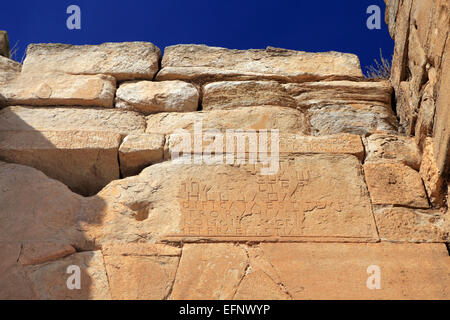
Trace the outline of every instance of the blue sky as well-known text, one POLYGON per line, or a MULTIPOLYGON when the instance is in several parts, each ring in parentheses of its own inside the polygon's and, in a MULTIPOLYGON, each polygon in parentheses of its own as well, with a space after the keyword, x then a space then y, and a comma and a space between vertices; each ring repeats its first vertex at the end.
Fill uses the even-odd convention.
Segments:
POLYGON ((380 47, 385 57, 391 58, 394 44, 389 35, 384 19, 385 4, 383 0, 241 0, 79 0, 65 0, 45 1, 26 0, 24 1, 2 1, 0 15, 0 29, 8 30, 11 46, 18 44, 17 60, 22 60, 27 44, 52 42, 76 44, 95 44, 111 41, 150 41, 162 49, 170 45, 184 43, 204 44, 238 49, 263 48, 270 46, 313 52, 328 51, 332 50, 357 54, 360 58, 362 67, 372 64, 374 59, 379 57, 380 47), (369 30, 366 26, 366 21, 369 16, 365 11, 369 5, 377 5, 381 7, 382 21, 381 30, 369 30), (67 17, 66 8, 73 3, 81 8, 81 30, 68 30, 66 26, 67 17))

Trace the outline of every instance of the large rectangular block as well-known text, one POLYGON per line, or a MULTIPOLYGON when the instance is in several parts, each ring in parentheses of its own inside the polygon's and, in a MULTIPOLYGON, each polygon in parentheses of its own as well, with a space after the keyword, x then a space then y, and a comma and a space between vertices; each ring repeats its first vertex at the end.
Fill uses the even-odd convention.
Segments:
POLYGON ((62 131, 0 131, 0 160, 30 166, 42 171, 48 176, 64 183, 75 192, 84 195, 93 195, 111 181, 119 178, 118 150, 121 138, 119 134, 107 132, 62 131))
POLYGON ((177 45, 164 48, 165 52, 162 62, 162 69, 157 76, 156 80, 183 80, 204 83, 225 80, 255 80, 268 79, 295 82, 300 82, 331 78, 336 79, 363 78, 358 57, 354 55, 335 52, 313 53, 274 48, 270 47, 264 50, 235 50, 216 47, 210 47, 203 45, 177 45))
POLYGON ((392 87, 389 81, 322 81, 318 82, 298 83, 292 83, 284 84, 283 87, 289 95, 295 98, 298 108, 307 108, 318 105, 326 105, 373 104, 384 106, 388 109, 391 109, 391 103, 392 87))
POLYGON ((59 106, 51 107, 34 107, 13 106, 0 110, 0 131, 92 131, 113 132, 125 136, 131 133, 144 133, 146 126, 146 122, 145 117, 137 113, 129 111, 120 111, 115 109, 72 107, 63 107, 59 106))
POLYGON ((276 106, 259 106, 257 107, 248 107, 236 108, 232 110, 212 110, 199 112, 177 113, 163 113, 147 116, 147 133, 154 133, 169 134, 178 129, 184 129, 189 130, 193 129, 195 124, 201 124, 203 129, 217 129, 223 131, 227 129, 252 129, 256 130, 267 129, 277 129, 281 132, 289 132, 301 134, 309 134, 309 121, 302 112, 291 108, 287 108, 276 106))
POLYGON ((400 162, 374 163, 364 163, 364 171, 368 187, 373 204, 378 205, 395 205, 406 206, 414 208, 429 208, 429 204, 422 180, 418 172, 400 162))
POLYGON ((143 237, 157 241, 180 242, 215 241, 278 241, 365 242, 378 240, 369 198, 362 174, 361 162, 353 155, 296 155, 280 160, 278 172, 264 176, 260 169, 266 165, 259 164, 184 164, 173 160, 147 167, 140 175, 111 183, 98 195, 110 208, 105 218, 108 222, 97 237, 99 242, 113 240, 116 234, 120 234, 120 238, 129 241, 143 237))
POLYGON ((60 73, 22 73, 17 78, 0 88, 0 96, 2 96, 5 104, 10 105, 59 106, 63 105, 70 106, 87 106, 112 108, 116 89, 116 82, 113 77, 105 75, 76 75, 60 73))
POLYGON ((86 75, 103 74, 114 76, 118 81, 141 79, 152 80, 159 67, 159 62, 161 55, 159 48, 151 43, 145 42, 125 42, 121 43, 106 43, 98 45, 77 45, 55 44, 30 44, 27 49, 27 54, 24 64, 23 71, 27 73, 34 72, 62 72, 72 74, 86 75))
POLYGON ((202 105, 204 110, 219 109, 227 109, 239 107, 250 106, 270 105, 286 107, 296 108, 296 102, 283 87, 282 85, 275 81, 224 81, 211 83, 203 86, 203 96, 202 105))
POLYGON ((166 136, 166 159, 170 159, 173 152, 179 153, 180 157, 182 152, 199 155, 205 155, 214 154, 218 156, 222 154, 225 157, 230 153, 246 157, 252 156, 261 158, 265 156, 272 157, 277 154, 281 157, 285 157, 290 155, 311 154, 350 154, 355 156, 362 161, 364 156, 364 147, 360 136, 349 134, 341 134, 317 137, 300 135, 291 133, 251 130, 237 130, 232 132, 189 132, 187 136, 178 134, 171 134, 166 136))
POLYGON ((294 299, 425 299, 450 299, 450 293, 450 259, 444 244, 401 244, 378 243, 374 244, 262 244, 261 246, 266 258, 270 261, 280 276, 282 283, 294 299))

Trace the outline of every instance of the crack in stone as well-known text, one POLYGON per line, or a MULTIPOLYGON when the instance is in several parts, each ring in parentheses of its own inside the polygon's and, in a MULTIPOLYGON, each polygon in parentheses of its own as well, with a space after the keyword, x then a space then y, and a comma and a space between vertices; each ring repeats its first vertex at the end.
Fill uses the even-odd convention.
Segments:
POLYGON ((262 248, 260 248, 260 252, 262 253, 262 259, 263 259, 269 264, 273 271, 277 276, 279 281, 277 281, 271 277, 268 273, 263 270, 262 271, 278 286, 283 293, 287 294, 290 298, 290 299, 295 300, 294 298, 286 287, 282 281, 280 276, 279 273, 275 267, 267 257, 266 257, 264 252, 262 248))
POLYGON ((108 273, 105 258, 105 254, 104 256, 103 251, 101 248, 100 252, 101 252, 103 264, 105 272, 107 282, 108 286, 109 295, 112 300, 112 295, 110 282, 110 278, 108 273))
POLYGON ((237 293, 241 285, 243 280, 251 269, 250 258, 250 257, 247 246, 238 246, 240 247, 244 250, 247 256, 246 266, 243 274, 237 285, 235 290, 232 296, 231 300, 234 300, 237 293))
POLYGON ((168 292, 164 298, 161 300, 169 300, 170 298, 174 287, 181 261, 183 255, 184 247, 183 248, 182 246, 180 255, 178 257, 178 261, 175 273, 174 278, 172 282, 171 286, 168 292))

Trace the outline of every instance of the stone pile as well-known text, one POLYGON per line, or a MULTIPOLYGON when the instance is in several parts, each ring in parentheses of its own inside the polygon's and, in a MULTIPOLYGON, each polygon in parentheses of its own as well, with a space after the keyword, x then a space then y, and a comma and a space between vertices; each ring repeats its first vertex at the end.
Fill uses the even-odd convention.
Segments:
POLYGON ((50 44, 30 45, 23 65, 0 56, 0 256, 0 299, 314 299, 448 299, 450 295, 450 260, 445 243, 449 241, 449 217, 445 200, 445 182, 433 138, 427 136, 422 145, 415 137, 399 133, 400 126, 391 105, 393 91, 391 81, 364 80, 357 56, 338 52, 310 53, 273 48, 262 50, 234 50, 196 45, 179 45, 166 48, 163 58, 158 48, 150 43, 136 42, 81 46, 50 44), (219 161, 230 154, 227 148, 216 150, 209 162, 195 161, 211 147, 206 142, 197 149, 195 138, 203 139, 208 130, 227 135, 232 130, 254 134, 258 139, 277 130, 277 171, 268 175, 261 174, 262 163, 249 163, 252 156, 259 160, 264 151, 247 146, 242 157, 226 163, 219 161), (195 137, 189 164, 173 157, 173 151, 180 145, 179 130, 195 137), (368 266, 381 266, 382 287, 378 291, 367 288, 368 266), (67 289, 68 266, 78 266, 81 271, 81 290, 67 289))

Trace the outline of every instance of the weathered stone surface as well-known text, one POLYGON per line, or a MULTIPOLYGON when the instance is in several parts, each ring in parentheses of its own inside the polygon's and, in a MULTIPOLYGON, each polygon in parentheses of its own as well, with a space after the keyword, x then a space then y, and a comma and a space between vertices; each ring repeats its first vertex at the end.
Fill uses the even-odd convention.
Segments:
POLYGON ((371 162, 402 162, 416 170, 420 169, 421 155, 419 149, 413 138, 397 135, 373 134, 367 138, 366 153, 366 163, 371 162))
POLYGON ((210 47, 203 45, 178 45, 165 48, 165 52, 162 61, 162 70, 157 74, 156 80, 183 80, 204 83, 225 80, 255 80, 268 79, 285 81, 298 82, 332 78, 336 79, 361 78, 362 74, 359 61, 356 55, 335 52, 311 53, 281 49, 269 47, 265 50, 234 50, 216 47, 210 47))
POLYGON ((241 280, 243 278, 248 265, 248 258, 244 248, 230 244, 188 244, 183 247, 183 252, 170 299, 179 300, 229 300, 233 298, 241 280))
POLYGON ((145 42, 125 42, 121 43, 106 43, 99 45, 84 45, 80 46, 61 44, 30 44, 27 49, 27 54, 24 64, 23 71, 27 73, 32 72, 62 72, 70 74, 104 74, 113 76, 119 81, 139 79, 152 80, 158 69, 159 60, 161 56, 160 50, 151 43, 145 42))
POLYGON ((192 84, 180 81, 165 81, 161 82, 143 81, 134 81, 122 83, 116 93, 115 104, 116 108, 137 111, 146 115, 159 112, 182 112, 197 111, 199 103, 199 93, 196 87, 192 84))
POLYGON ((32 265, 41 264, 50 261, 65 257, 72 254, 77 251, 70 245, 62 243, 42 242, 29 242, 22 244, 21 251, 17 262, 21 265, 32 265))
POLYGON ((119 178, 118 150, 120 142, 120 135, 106 132, 62 131, 0 131, 0 159, 4 161, 27 165, 42 171, 49 176, 64 183, 77 193, 84 195, 93 195, 111 181, 119 178))
POLYGON ((185 129, 189 130, 194 128, 194 124, 201 122, 203 129, 216 129, 220 130, 233 129, 253 129, 257 130, 264 129, 277 129, 281 132, 290 132, 302 134, 309 134, 309 124, 307 119, 303 113, 293 109, 274 106, 262 106, 260 107, 248 107, 238 108, 231 110, 213 110, 205 112, 181 113, 162 113, 148 116, 146 133, 154 133, 169 134, 178 129, 185 129))
POLYGON ((420 168, 420 175, 422 178, 430 201, 433 206, 437 207, 441 207, 443 204, 445 194, 444 193, 444 180, 443 173, 439 169, 436 162, 436 158, 433 143, 431 138, 427 138, 425 143, 425 147, 420 168))
POLYGON ((118 133, 123 137, 131 133, 141 133, 145 131, 146 125, 145 117, 136 113, 129 111, 121 111, 113 109, 72 107, 29 107, 13 106, 0 110, 0 131, 97 131, 118 133))
POLYGON ((275 243, 261 245, 266 257, 274 266, 287 290, 294 299, 449 299, 450 278, 448 274, 450 270, 450 260, 444 244, 391 244, 387 243, 365 244, 282 244, 275 243), (381 290, 370 290, 367 286, 369 275, 367 268, 374 265, 380 267, 381 290))
POLYGON ((391 81, 395 89, 397 100, 396 107, 403 130, 410 135, 414 135, 419 146, 423 149, 425 138, 432 135, 436 161, 438 169, 446 175, 450 172, 450 134, 448 128, 450 121, 449 103, 450 81, 449 75, 450 65, 450 23, 450 5, 447 0, 420 1, 406 0, 401 2, 392 0, 387 2, 386 20, 391 24, 389 29, 393 31, 396 42, 392 66, 391 81))
POLYGON ((27 271, 29 283, 39 299, 44 300, 100 300, 111 299, 109 288, 108 279, 101 251, 92 251, 77 253, 63 259, 35 266, 30 266, 27 271), (78 290, 69 290, 67 286, 67 281, 70 275, 67 272, 68 267, 74 265, 80 267, 81 273, 81 288, 78 290))
POLYGON ((5 85, 9 82, 12 81, 19 76, 22 67, 21 64, 13 60, 3 57, 0 53, 0 85, 5 85))
MULTIPOLYGON (((27 283, 25 274, 23 269, 18 266, 17 261, 22 247, 20 242, 10 242, 0 241, 0 254, 2 258, 0 261, 0 297, 2 300, 27 299, 31 299, 36 298, 30 287, 29 283, 27 283)), ((2 214, 1 210, 0 214, 2 214)))
POLYGON ((80 106, 94 106, 111 108, 113 105, 114 96, 116 89, 115 79, 113 77, 104 75, 77 75, 58 73, 26 73, 22 72, 16 79, 4 86, 0 87, 0 94, 7 105, 29 105, 44 106, 57 105, 80 106))
POLYGON ((378 230, 381 240, 392 241, 415 242, 447 242, 450 238, 450 225, 445 216, 425 212, 406 208, 388 208, 377 210, 374 214, 378 230))
POLYGON ((101 229, 93 232, 98 242, 118 240, 129 242, 145 239, 153 241, 159 240, 192 242, 204 240, 217 241, 353 241, 376 241, 378 237, 376 232, 367 192, 362 175, 361 165, 356 157, 349 155, 303 155, 280 161, 279 173, 269 176, 261 175, 262 165, 229 165, 219 164, 211 165, 183 164, 175 160, 153 165, 145 169, 140 175, 111 183, 98 194, 99 199, 89 201, 88 208, 93 211, 98 200, 108 205, 104 210, 104 223, 101 229))
POLYGON ((0 222, 0 254, 2 258, 0 264, 0 298, 5 299, 94 299, 109 298, 107 281, 103 261, 98 252, 75 253, 74 247, 81 250, 92 250, 94 239, 88 239, 84 225, 100 225, 101 204, 97 203, 98 212, 85 212, 83 204, 84 198, 71 192, 65 185, 49 178, 36 169, 19 165, 0 162, 0 222), (67 290, 66 281, 70 275, 66 273, 69 265, 78 265, 81 269, 81 290, 67 290))
POLYGON ((387 204, 400 205, 418 208, 428 208, 429 206, 427 198, 422 181, 418 172, 402 163, 367 163, 363 165, 367 184, 373 204, 387 204))
POLYGON ((8 35, 6 31, 0 30, 0 56, 2 56, 8 58, 10 57, 10 48, 9 44, 8 35))
MULTIPOLYGON (((73 244, 82 249, 84 238, 79 224, 83 220, 87 221, 87 217, 80 219, 80 214, 82 210, 82 197, 73 193, 63 184, 46 176, 41 172, 33 168, 15 164, 0 163, 0 208, 0 243, 18 243, 20 248, 22 243, 26 244, 48 243, 48 247, 59 245, 65 246, 73 244)), ((20 257, 20 251, 14 256, 15 262, 20 257)), ((38 258, 42 259, 42 252, 38 252, 38 258)), ((99 223, 93 220, 92 224, 99 223)))
POLYGON ((360 104, 376 104, 391 109, 391 100, 392 88, 389 81, 372 81, 368 82, 362 81, 321 81, 319 82, 297 83, 290 83, 282 85, 286 91, 295 99, 296 103, 299 108, 307 108, 319 105, 337 105, 360 104))
POLYGON ((381 133, 397 133, 397 121, 395 116, 391 109, 378 105, 351 104, 353 105, 338 105, 316 106, 309 108, 307 114, 310 120, 311 126, 311 133, 314 135, 327 135, 341 133, 349 133, 363 135, 380 132, 381 133))
POLYGON ((164 135, 156 134, 132 134, 127 136, 123 141, 119 149, 120 170, 123 177, 126 177, 138 174, 143 169, 148 166, 163 161, 164 159, 164 149, 165 139, 164 135))
MULTIPOLYGON (((435 87, 435 80, 431 80, 436 78, 435 73, 430 70, 429 73, 430 80, 425 86, 424 91, 421 102, 421 106, 419 111, 417 117, 414 134, 415 134, 415 141, 422 151, 423 150, 426 138, 432 136, 434 123, 435 109, 435 105, 436 103, 434 98, 435 94, 434 85, 435 87)), ((434 70, 434 68, 431 69, 434 70)))
MULTIPOLYGON (((198 133, 194 131, 190 133, 190 154, 201 154, 212 153, 218 148, 220 154, 230 153, 253 154, 263 154, 275 152, 273 141, 273 134, 269 132, 260 132, 256 131, 249 131, 235 132, 236 138, 232 140, 227 138, 228 133, 214 132, 209 132, 198 133), (266 143, 267 148, 259 147, 261 142, 266 143), (237 146, 238 141, 244 141, 241 147, 237 146), (214 144, 210 141, 213 136, 214 144), (250 139, 247 141, 243 139, 250 139)), ((340 134, 336 135, 315 137, 286 133, 278 133, 278 152, 281 156, 299 154, 350 154, 355 156, 362 161, 364 157, 364 147, 360 136, 349 134, 340 134)), ((171 134, 166 137, 166 159, 170 159, 173 152, 179 152, 185 144, 186 137, 179 134, 171 134)))
POLYGON ((350 154, 355 156, 359 159, 362 160, 364 156, 364 148, 360 136, 349 134, 340 134, 329 136, 314 137, 290 134, 282 134, 280 137, 280 153, 301 154, 350 154))
POLYGON ((396 91, 396 98, 397 106, 402 104, 402 108, 397 108, 397 115, 399 119, 401 126, 401 130, 408 135, 413 135, 414 126, 417 120, 417 110, 413 107, 411 95, 410 84, 408 81, 401 81, 397 90, 396 91))
POLYGON ((233 299, 240 300, 288 300, 290 299, 289 295, 282 291, 278 285, 266 274, 259 270, 255 271, 253 270, 249 270, 242 280, 242 281, 233 299))
POLYGON ((131 299, 161 300, 167 298, 171 291, 179 262, 181 249, 159 244, 131 243, 133 244, 112 244, 104 245, 102 250, 104 255, 105 262, 111 293, 111 298, 116 300, 131 299))
MULTIPOLYGON (((437 166, 439 170, 445 174, 450 175, 450 111, 448 106, 450 105, 450 41, 447 37, 445 52, 443 58, 440 83, 438 94, 438 98, 436 102, 436 113, 435 117, 436 121, 433 131, 433 141, 437 166)), ((447 2, 447 22, 450 18, 450 9, 447 2)), ((449 31, 449 38, 450 36, 450 29, 449 31)))
POLYGON ((202 104, 204 110, 219 109, 227 109, 248 106, 257 106, 270 105, 295 108, 296 102, 286 91, 281 84, 275 81, 224 81, 222 82, 216 82, 208 84, 203 87, 203 97, 202 104))
POLYGON ((259 246, 251 246, 246 248, 250 263, 248 268, 239 286, 233 299, 240 300, 288 300, 292 298, 286 290, 277 272, 274 268, 270 261, 266 259, 264 253, 259 246))
POLYGON ((396 22, 396 18, 398 13, 399 1, 400 0, 385 0, 386 6, 385 21, 388 26, 389 32, 391 36, 391 38, 395 40, 396 22))

